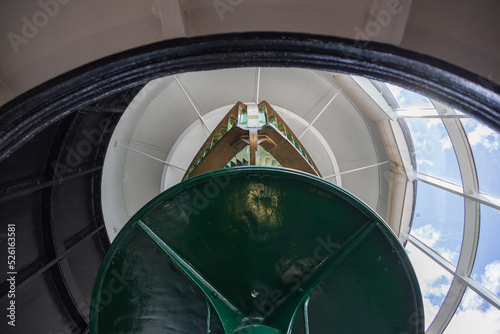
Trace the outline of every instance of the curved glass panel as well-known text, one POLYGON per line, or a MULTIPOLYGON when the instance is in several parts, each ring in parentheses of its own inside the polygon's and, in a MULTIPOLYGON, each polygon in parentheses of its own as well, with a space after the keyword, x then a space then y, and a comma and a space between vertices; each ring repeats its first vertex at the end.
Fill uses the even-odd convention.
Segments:
POLYGON ((437 118, 419 118, 415 119, 405 119, 410 130, 415 150, 417 166, 417 171, 455 183, 462 184, 460 172, 454 149, 447 132, 441 120, 437 118))
POLYGON ((473 333, 490 334, 498 334, 500 331, 500 311, 487 302, 472 290, 467 288, 465 295, 454 316, 444 332, 446 334, 469 334, 473 333))
POLYGON ((392 84, 386 83, 387 86, 398 103, 400 107, 404 109, 409 108, 409 109, 426 108, 434 108, 433 104, 430 101, 427 97, 411 91, 392 84))
POLYGON ((498 175, 498 169, 500 165, 500 134, 485 125, 471 118, 461 120, 471 146, 472 151, 478 175, 479 187, 481 192, 487 193, 495 196, 500 197, 500 178, 498 175))
POLYGON ((457 266, 462 241, 464 218, 464 200, 459 196, 427 184, 423 182, 417 182, 417 196, 411 232, 411 234, 424 243, 450 262, 457 266))
POLYGON ((425 319, 425 328, 427 329, 432 322, 443 302, 450 287, 453 277, 446 271, 429 257, 412 244, 408 242, 406 249, 415 270, 419 283, 422 294, 424 307, 425 319))
POLYGON ((476 257, 471 277, 493 293, 500 297, 500 245, 498 241, 500 234, 500 211, 484 205, 481 205, 481 220, 479 242, 476 257))

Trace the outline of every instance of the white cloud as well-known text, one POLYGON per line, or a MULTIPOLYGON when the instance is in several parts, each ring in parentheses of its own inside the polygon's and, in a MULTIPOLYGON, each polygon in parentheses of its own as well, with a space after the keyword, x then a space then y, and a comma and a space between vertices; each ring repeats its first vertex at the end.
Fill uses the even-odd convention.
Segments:
POLYGON ((407 100, 407 98, 403 96, 399 96, 397 100, 399 105, 404 105, 407 100))
POLYGON ((486 266, 485 268, 485 272, 482 276, 481 278, 481 282, 487 289, 496 294, 500 294, 500 261, 494 261, 486 266))
POLYGON ((418 228, 414 229, 412 229, 412 234, 427 245, 427 246, 432 247, 440 238, 440 232, 435 230, 433 226, 428 224, 418 228))
POLYGON ((452 149, 452 144, 449 137, 442 127, 436 126, 436 123, 430 121, 425 124, 429 129, 424 132, 418 132, 414 131, 412 132, 413 142, 417 156, 417 163, 426 164, 433 166, 436 159, 440 158, 444 159, 444 156, 439 156, 447 149, 452 149))
POLYGON ((429 165, 430 166, 434 166, 434 162, 429 160, 423 159, 416 158, 418 159, 416 159, 417 165, 421 166, 425 164, 429 165))
POLYGON ((431 282, 434 284, 428 284, 426 288, 426 290, 427 296, 432 295, 434 295, 443 298, 447 293, 449 289, 451 281, 446 279, 442 281, 444 282, 436 285, 436 282, 431 282))
POLYGON ((493 307, 490 307, 487 311, 482 311, 479 309, 470 309, 463 311, 458 311, 452 319, 444 333, 447 334, 469 334, 473 333, 490 334, 500 334, 500 311, 493 307))
POLYGON ((405 90, 403 88, 393 85, 386 83, 387 86, 397 101, 399 105, 403 105, 406 101, 407 100, 405 96, 403 94, 405 90))
POLYGON ((429 119, 426 123, 427 130, 428 129, 429 129, 434 126, 439 125, 441 123, 441 119, 437 118, 433 118, 429 119))
POLYGON ((424 311, 425 329, 427 330, 432 321, 438 312, 440 307, 440 305, 434 305, 429 299, 424 297, 423 300, 424 311))
MULTIPOLYGON (((452 281, 452 276, 422 252, 415 248, 412 244, 407 244, 407 250, 410 258, 418 278, 423 298, 425 321, 425 328, 427 329, 438 312, 442 302, 447 294, 452 281)), ((468 288, 459 309, 444 332, 446 334, 468 334, 472 333, 491 334, 500 334, 500 312, 492 306, 485 308, 485 301, 473 291, 468 288)), ((481 275, 479 281, 494 293, 498 293, 500 288, 500 260, 489 264, 485 268, 485 273, 481 275)), ((426 225, 420 228, 412 230, 413 234, 426 243, 434 245, 440 239, 440 233, 434 230, 431 225, 426 225)), ((458 256, 457 252, 447 251, 452 256, 458 256)))
POLYGON ((500 135, 490 128, 482 124, 478 123, 477 124, 473 131, 468 134, 469 141, 472 146, 482 145, 490 151, 498 150, 500 147, 500 135))
POLYGON ((402 92, 403 92, 403 88, 402 88, 398 86, 387 83, 386 84, 387 86, 393 95, 396 99, 401 96, 402 92))
POLYGON ((479 309, 483 303, 483 299, 473 291, 469 289, 468 289, 464 295, 464 296, 461 303, 459 312, 462 311, 467 311, 479 309))
POLYGON ((442 248, 437 248, 438 252, 441 256, 447 260, 452 263, 456 263, 457 258, 458 260, 459 253, 456 251, 452 251, 448 249, 442 248))
MULTIPOLYGON (((448 327, 445 333, 462 334, 469 333, 500 334, 500 311, 489 304, 472 290, 467 289, 461 303, 460 307, 448 327)), ((500 291, 500 261, 495 261, 485 266, 485 272, 479 279, 480 283, 492 292, 498 294, 500 291)))
POLYGON ((419 283, 423 298, 425 323, 426 330, 438 312, 441 305, 438 305, 430 299, 435 300, 432 296, 442 300, 449 289, 451 282, 451 275, 449 274, 442 268, 422 252, 415 248, 412 244, 408 244, 406 248, 408 251, 409 256, 416 273, 419 283))
POLYGON ((449 137, 444 137, 446 138, 441 139, 441 143, 443 150, 451 149, 452 145, 451 141, 449 137))

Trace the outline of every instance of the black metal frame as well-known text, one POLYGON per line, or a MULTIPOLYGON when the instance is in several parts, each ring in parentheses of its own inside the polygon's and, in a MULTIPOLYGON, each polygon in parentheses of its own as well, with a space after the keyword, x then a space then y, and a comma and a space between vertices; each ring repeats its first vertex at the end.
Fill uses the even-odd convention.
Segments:
MULTIPOLYGON (((7 221, 15 223, 19 232, 16 242, 21 249, 35 242, 41 244, 38 256, 30 262, 20 254, 16 278, 16 287, 21 291, 31 289, 45 289, 52 294, 51 300, 39 301, 35 310, 29 313, 33 322, 43 321, 45 307, 50 307, 52 301, 57 300, 58 307, 50 312, 66 317, 65 327, 61 328, 59 324, 47 324, 51 330, 69 332, 82 332, 88 328, 88 309, 90 301, 90 291, 84 291, 81 287, 86 284, 92 284, 99 265, 110 246, 104 223, 100 199, 102 170, 105 155, 111 135, 123 112, 143 86, 138 86, 133 89, 126 89, 78 110, 58 121, 44 131, 40 131, 31 138, 28 145, 23 146, 7 159, 0 163, 0 208, 13 207, 17 210, 0 210, 0 226, 3 231, 7 221), (84 135, 84 129, 97 132, 98 136, 92 138, 91 150, 82 154, 80 162, 75 166, 67 164, 68 150, 76 151, 82 142, 90 143, 89 138, 84 135), (31 197, 40 198, 40 202, 33 202, 30 207, 20 207, 20 203, 31 197), (26 236, 22 231, 35 229, 41 231, 35 238, 26 236), (79 215, 63 207, 77 207, 86 214, 79 215), (23 211, 32 211, 30 222, 23 218, 23 211), (85 271, 85 276, 73 271, 78 267, 85 271), (25 168, 29 164, 37 165, 35 176, 32 168, 25 168), (93 268, 86 266, 90 260, 93 268), (53 166, 64 166, 59 170, 53 166), (33 154, 40 150, 42 154, 33 154), (22 171, 16 173, 13 168, 22 171), (38 144, 45 143, 43 147, 38 144)), ((0 285, 0 304, 5 304, 8 285, 4 280, 0 285)), ((31 300, 21 296, 17 301, 25 307, 30 306, 31 300)), ((0 247, 5 247, 5 241, 0 234, 0 247)), ((6 323, 0 323, 0 331, 5 330, 6 323)))
POLYGON ((0 162, 40 130, 79 108, 99 100, 113 93, 142 84, 156 78, 182 72, 238 67, 257 66, 296 67, 326 70, 354 74, 389 82, 411 89, 448 104, 474 116, 500 131, 500 86, 485 78, 435 58, 389 45, 326 36, 289 33, 260 32, 256 33, 237 33, 171 40, 143 46, 98 60, 62 75, 43 84, 16 98, 0 108, 0 162))

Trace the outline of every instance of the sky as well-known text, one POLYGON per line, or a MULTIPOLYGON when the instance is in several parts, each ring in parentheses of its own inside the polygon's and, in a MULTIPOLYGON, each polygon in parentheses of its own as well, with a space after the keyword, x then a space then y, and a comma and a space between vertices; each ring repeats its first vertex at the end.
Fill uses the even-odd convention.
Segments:
MULTIPOLYGON (((418 181, 416 203, 411 234, 420 240, 454 265, 458 262, 462 239, 464 220, 464 201, 462 197, 418 181)), ((453 147, 442 121, 437 118, 406 118, 414 144, 418 172, 443 179, 461 185, 460 171, 453 147)), ((480 192, 500 197, 500 135, 488 127, 471 118, 460 119, 469 140, 478 175, 480 192)), ((481 204, 480 213, 481 224, 478 250, 471 277, 492 292, 500 296, 500 244, 498 240, 500 233, 500 211, 481 204)), ((450 274, 409 242, 406 248, 417 274, 424 299, 424 308, 427 328, 437 313, 447 294, 453 278, 450 274)), ((444 333, 449 334, 475 333, 488 334, 500 334, 500 311, 484 300, 472 290, 467 289, 459 307, 444 333)), ((386 84, 402 108, 414 109, 432 107, 432 103, 425 97, 393 85, 386 84)))

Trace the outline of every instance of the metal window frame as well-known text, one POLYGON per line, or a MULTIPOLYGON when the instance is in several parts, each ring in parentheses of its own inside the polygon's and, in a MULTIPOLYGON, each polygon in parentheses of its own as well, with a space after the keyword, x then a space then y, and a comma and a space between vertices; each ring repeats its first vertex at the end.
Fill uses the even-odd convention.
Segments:
POLYGON ((438 312, 426 332, 430 334, 438 334, 443 333, 458 308, 467 288, 470 288, 494 307, 500 310, 500 297, 494 294, 470 276, 473 268, 479 242, 480 224, 480 204, 487 205, 500 211, 500 198, 480 192, 476 168, 470 144, 460 119, 468 116, 457 114, 453 109, 438 101, 430 99, 438 113, 431 117, 432 112, 419 110, 408 112, 395 111, 389 116, 399 118, 440 118, 448 134, 457 158, 462 180, 462 186, 455 183, 412 170, 407 170, 408 178, 413 181, 420 181, 443 190, 464 197, 464 228, 459 260, 456 267, 411 234, 402 232, 401 237, 415 246, 454 277, 449 290, 438 312))

